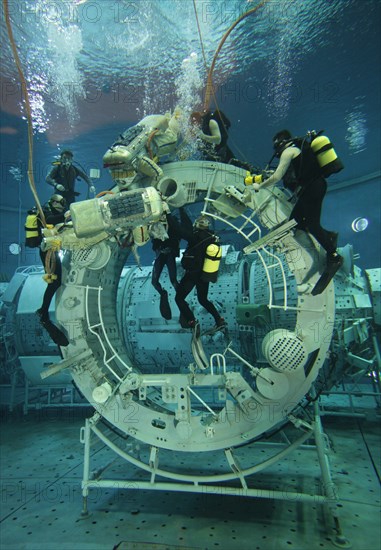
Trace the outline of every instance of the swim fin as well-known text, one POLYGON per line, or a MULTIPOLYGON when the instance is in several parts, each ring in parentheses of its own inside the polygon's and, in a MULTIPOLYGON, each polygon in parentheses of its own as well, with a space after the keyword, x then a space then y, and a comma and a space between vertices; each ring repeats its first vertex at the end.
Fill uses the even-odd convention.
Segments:
POLYGON ((226 332, 227 331, 227 327, 226 324, 218 326, 216 325, 210 329, 206 330, 201 333, 201 336, 205 336, 212 335, 220 331, 222 332, 226 332))
POLYGON ((326 268, 315 285, 311 293, 313 296, 321 294, 326 288, 336 273, 340 268, 343 264, 344 260, 342 256, 338 255, 335 258, 328 260, 326 268))
POLYGON ((164 290, 162 294, 160 296, 160 306, 159 306, 162 317, 167 320, 171 320, 172 319, 172 315, 171 310, 168 299, 168 295, 167 291, 164 290))
POLYGON ((53 342, 59 346, 65 347, 69 345, 69 341, 64 333, 55 325, 48 319, 41 320, 42 325, 48 333, 53 342))
POLYGON ((201 370, 204 370, 208 368, 208 360, 204 352, 201 340, 200 339, 201 333, 200 326, 198 322, 196 322, 192 332, 192 336, 191 345, 192 353, 195 359, 196 363, 201 370))

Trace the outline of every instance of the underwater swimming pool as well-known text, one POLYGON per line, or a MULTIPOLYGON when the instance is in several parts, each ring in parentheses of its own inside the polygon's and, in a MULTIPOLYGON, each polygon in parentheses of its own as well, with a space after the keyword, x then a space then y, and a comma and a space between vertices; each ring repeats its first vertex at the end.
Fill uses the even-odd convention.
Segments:
MULTIPOLYGON (((42 203, 48 199, 51 189, 44 180, 58 151, 69 148, 88 173, 91 167, 100 169, 101 177, 96 182, 97 191, 110 188, 112 182, 108 171, 102 167, 103 154, 118 134, 148 114, 166 112, 179 103, 187 110, 200 106, 204 96, 207 70, 225 32, 242 14, 255 7, 253 2, 196 1, 186 0, 136 2, 101 0, 91 1, 8 2, 15 42, 26 81, 32 110, 34 137, 33 169, 39 197, 42 203)), ((379 223, 380 189, 380 89, 378 32, 380 20, 379 4, 376 0, 293 2, 270 0, 234 28, 221 48, 213 74, 217 104, 231 119, 229 145, 237 157, 263 167, 272 155, 271 139, 276 130, 286 127, 299 136, 311 129, 324 129, 332 140, 346 169, 329 179, 329 187, 336 190, 327 194, 322 223, 340 232, 339 245, 352 242, 362 267, 375 267, 380 264, 379 223), (366 217, 369 223, 366 231, 355 233, 350 226, 357 217, 366 217)), ((7 33, 3 14, 1 27, 4 50, 2 67, 1 178, 2 272, 11 275, 17 266, 37 262, 33 252, 23 249, 19 255, 10 254, 10 243, 23 244, 24 213, 34 202, 27 180, 28 144, 20 81, 7 33)), ((81 199, 86 198, 86 185, 78 183, 81 199)))

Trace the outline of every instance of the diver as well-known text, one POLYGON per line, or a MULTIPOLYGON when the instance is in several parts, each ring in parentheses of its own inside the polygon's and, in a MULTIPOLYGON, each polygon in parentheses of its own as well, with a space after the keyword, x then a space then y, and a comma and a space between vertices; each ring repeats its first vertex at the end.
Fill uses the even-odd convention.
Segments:
POLYGON ((163 172, 159 165, 176 153, 180 140, 180 122, 181 112, 180 108, 175 108, 174 113, 167 113, 163 115, 148 115, 137 124, 124 131, 107 151, 103 158, 103 166, 110 169, 113 179, 120 179, 138 174, 142 177, 147 176, 156 180, 161 176, 163 172))
POLYGON ((81 193, 75 192, 75 183, 77 178, 83 179, 88 184, 90 192, 95 193, 95 189, 89 177, 81 170, 76 166, 73 165, 73 153, 68 150, 64 150, 61 154, 57 165, 54 166, 46 178, 46 182, 54 187, 56 192, 58 192, 65 198, 67 207, 69 207, 71 203, 75 202, 75 197, 81 193))
POLYGON ((224 163, 228 163, 235 157, 227 144, 228 138, 228 131, 231 125, 230 121, 221 110, 217 109, 214 111, 206 110, 202 112, 196 111, 191 114, 191 121, 196 131, 197 135, 202 141, 202 145, 200 150, 203 160, 215 161, 224 163))
MULTIPOLYGON (((36 311, 41 323, 47 330, 54 341, 60 345, 69 345, 66 336, 50 321, 49 312, 49 308, 53 297, 61 284, 62 276, 62 268, 60 256, 58 251, 44 250, 42 246, 42 224, 39 219, 40 233, 40 248, 39 253, 45 271, 48 284, 44 294, 41 307, 36 311), (49 273, 47 262, 52 266, 53 273, 49 273)), ((53 194, 47 204, 42 207, 45 218, 46 224, 54 226, 64 223, 66 219, 65 210, 66 212, 66 203, 65 198, 61 195, 53 194)))
POLYGON ((289 130, 281 130, 273 138, 274 155, 280 159, 278 166, 273 174, 261 183, 253 183, 253 190, 257 191, 275 184, 282 180, 285 187, 296 193, 296 202, 289 219, 295 219, 297 223, 297 228, 307 231, 314 236, 326 252, 327 271, 335 273, 342 265, 343 259, 337 252, 338 233, 324 229, 321 225, 320 220, 323 200, 327 189, 327 184, 316 156, 306 138, 293 138, 289 130))
POLYGON ((213 316, 217 328, 225 327, 226 323, 212 302, 208 299, 209 283, 209 279, 203 275, 203 268, 208 246, 218 242, 218 237, 211 231, 210 222, 207 216, 203 215, 199 216, 195 221, 192 227, 191 221, 184 210, 180 212, 181 221, 188 245, 182 256, 181 264, 185 272, 180 282, 176 293, 175 300, 180 312, 180 323, 183 328, 188 328, 195 329, 197 322, 193 313, 185 299, 195 286, 196 287, 197 297, 200 304, 213 316))
POLYGON ((233 153, 227 144, 228 138, 228 131, 231 125, 230 121, 221 110, 217 109, 212 112, 208 110, 201 112, 193 112, 191 116, 191 122, 196 130, 196 134, 203 142, 200 152, 203 160, 216 161, 236 166, 251 172, 255 172, 259 169, 249 162, 241 160, 235 157, 233 153))
POLYGON ((167 267, 169 279, 176 292, 178 288, 176 260, 180 253, 180 242, 183 234, 181 225, 177 219, 171 213, 166 212, 163 220, 150 225, 150 231, 152 242, 152 248, 156 256, 154 261, 151 281, 153 286, 160 295, 160 311, 162 316, 167 320, 171 319, 172 315, 168 299, 168 292, 162 286, 160 282, 160 277, 165 266, 167 267))

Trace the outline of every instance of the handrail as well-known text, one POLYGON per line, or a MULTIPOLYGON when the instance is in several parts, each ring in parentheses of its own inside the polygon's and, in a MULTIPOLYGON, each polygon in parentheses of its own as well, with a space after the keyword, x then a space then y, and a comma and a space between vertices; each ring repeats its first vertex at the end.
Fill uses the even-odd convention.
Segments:
POLYGON ((123 379, 113 370, 109 364, 113 359, 117 358, 120 363, 130 372, 134 370, 121 358, 112 345, 105 330, 103 319, 101 304, 101 293, 104 289, 101 287, 89 287, 88 284, 85 288, 85 310, 87 325, 91 333, 95 335, 98 339, 103 351, 103 365, 121 382, 123 379), (97 290, 97 299, 99 322, 91 325, 89 311, 89 290, 97 290), (100 334, 94 329, 100 327, 101 327, 102 336, 106 342, 109 348, 109 353, 111 350, 111 357, 107 358, 108 353, 100 334))
MULTIPOLYGON (((231 227, 233 229, 244 238, 252 244, 251 236, 257 232, 258 232, 259 238, 261 238, 261 230, 259 226, 251 219, 254 213, 249 217, 242 214, 238 217, 244 218, 245 222, 239 227, 235 225, 229 221, 225 218, 207 211, 206 209, 201 210, 201 214, 208 216, 215 220, 220 221, 231 227), (254 227, 250 233, 246 234, 241 230, 250 223, 254 227)), ((204 202, 208 202, 212 203, 216 201, 213 199, 206 198, 204 202)))

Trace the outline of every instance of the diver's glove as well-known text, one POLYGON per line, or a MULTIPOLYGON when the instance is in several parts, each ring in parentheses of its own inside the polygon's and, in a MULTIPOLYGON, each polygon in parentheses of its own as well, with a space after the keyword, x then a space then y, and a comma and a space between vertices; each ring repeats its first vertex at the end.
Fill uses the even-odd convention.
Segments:
POLYGON ((64 192, 65 191, 65 187, 61 184, 56 184, 55 187, 56 190, 60 192, 64 192))

